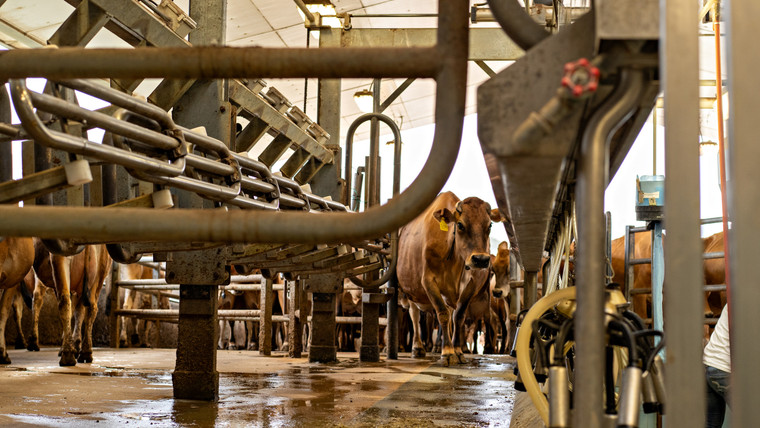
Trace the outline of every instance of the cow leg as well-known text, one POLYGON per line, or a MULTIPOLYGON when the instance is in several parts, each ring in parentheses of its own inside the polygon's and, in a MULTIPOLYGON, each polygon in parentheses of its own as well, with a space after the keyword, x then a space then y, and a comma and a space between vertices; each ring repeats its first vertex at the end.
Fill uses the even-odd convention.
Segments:
POLYGON ((73 340, 74 348, 78 355, 82 348, 82 339, 83 335, 82 331, 85 318, 86 318, 87 308, 84 303, 82 298, 80 297, 76 303, 73 303, 74 308, 74 315, 73 340))
MULTIPOLYGON (((463 344, 463 339, 462 335, 466 333, 464 327, 467 308, 470 302, 479 290, 479 288, 474 281, 470 280, 460 295, 453 316, 453 341, 448 342, 454 346, 453 351, 459 363, 465 363, 466 361, 461 345, 463 344)), ((448 329, 444 331, 448 334, 448 329)), ((446 346, 446 342, 444 340, 444 346, 446 346)), ((447 339, 445 335, 443 339, 447 339)))
POLYGON ((44 299, 45 290, 41 282, 36 277, 33 296, 33 314, 32 333, 27 348, 30 351, 39 351, 39 341, 38 330, 39 318, 44 299))
POLYGON ((76 365, 76 353, 72 341, 72 330, 71 326, 72 312, 72 306, 70 288, 70 274, 71 260, 66 257, 51 255, 51 262, 54 274, 53 275, 56 286, 56 290, 58 297, 59 316, 62 324, 62 337, 61 358, 58 365, 65 366, 72 366, 76 365))
POLYGON ((413 302, 409 308, 409 312, 411 320, 412 320, 413 336, 412 357, 417 358, 421 358, 426 356, 426 350, 424 344, 421 339, 420 316, 420 310, 413 302))
POLYGON ((0 364, 10 364, 11 361, 7 353, 5 339, 5 328, 8 317, 9 317, 13 299, 17 293, 17 286, 9 289, 4 290, 2 297, 0 300, 0 364))
MULTIPOLYGON (((18 333, 15 343, 15 349, 27 349, 27 343, 24 336, 22 328, 22 319, 24 303, 20 292, 17 292, 13 300, 12 304, 14 312, 18 333)), ((23 287, 26 285, 22 283, 17 287, 13 287, 17 289, 19 287, 23 287)))
POLYGON ((501 332, 501 342, 499 348, 499 354, 506 354, 509 341, 509 315, 507 314, 505 318, 497 317, 498 322, 501 332))

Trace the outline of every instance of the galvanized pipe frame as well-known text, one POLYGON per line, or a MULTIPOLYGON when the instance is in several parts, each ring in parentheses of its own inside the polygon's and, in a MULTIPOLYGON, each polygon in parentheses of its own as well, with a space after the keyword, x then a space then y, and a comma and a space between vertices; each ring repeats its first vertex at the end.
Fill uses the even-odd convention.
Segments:
POLYGON ((468 41, 467 2, 463 0, 439 2, 438 44, 431 48, 314 49, 214 48, 203 47, 176 49, 95 50, 46 49, 43 56, 34 50, 5 52, 0 55, 0 75, 6 78, 36 76, 60 79, 75 77, 133 77, 218 78, 248 76, 267 77, 433 77, 437 80, 436 99, 436 128, 432 151, 436 156, 429 157, 419 176, 405 192, 387 204, 361 214, 333 213, 317 216, 293 212, 264 213, 250 211, 210 212, 206 210, 173 210, 170 214, 139 210, 47 207, 0 208, 0 214, 4 219, 0 233, 8 236, 75 237, 87 239, 110 239, 127 241, 174 240, 229 243, 263 242, 328 243, 377 237, 406 223, 429 205, 445 182, 455 162, 462 133, 467 64, 468 41), (52 215, 58 219, 55 226, 46 221, 52 215))
POLYGON ((575 394, 584 399, 576 401, 574 426, 603 427, 603 401, 601 388, 604 368, 604 275, 605 233, 603 220, 604 191, 606 187, 609 158, 609 142, 615 130, 634 112, 644 81, 643 70, 623 69, 620 74, 620 81, 616 89, 592 116, 582 136, 577 183, 578 243, 580 249, 577 259, 577 296, 576 329, 584 333, 576 337, 577 352, 575 394))

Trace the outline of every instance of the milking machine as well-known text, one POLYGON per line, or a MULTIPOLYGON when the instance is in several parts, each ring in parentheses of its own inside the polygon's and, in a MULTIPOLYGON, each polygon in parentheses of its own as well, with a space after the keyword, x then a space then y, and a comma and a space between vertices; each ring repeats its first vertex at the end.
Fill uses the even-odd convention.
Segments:
MULTIPOLYGON (((540 300, 527 312, 518 316, 518 331, 515 343, 518 377, 515 389, 527 391, 545 424, 551 428, 572 428, 571 415, 573 411, 574 395, 575 337, 584 333, 576 331, 575 316, 575 287, 568 287, 550 294, 540 300)), ((664 390, 663 363, 660 353, 664 346, 663 334, 659 331, 647 329, 643 320, 628 308, 629 304, 616 284, 607 286, 604 321, 605 327, 604 407, 604 426, 623 428, 638 427, 641 408, 646 413, 664 414, 665 395, 664 390), (659 342, 655 344, 654 337, 660 337, 659 342)))

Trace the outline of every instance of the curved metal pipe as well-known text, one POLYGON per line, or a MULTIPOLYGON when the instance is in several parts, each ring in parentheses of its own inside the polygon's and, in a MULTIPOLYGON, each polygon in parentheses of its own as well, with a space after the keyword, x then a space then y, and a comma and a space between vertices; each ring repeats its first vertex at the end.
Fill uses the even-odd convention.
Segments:
MULTIPOLYGON (((0 235, 10 230, 14 235, 51 237, 70 236, 86 239, 103 239, 133 241, 183 241, 239 243, 264 242, 320 243, 338 243, 378 237, 407 223, 430 205, 447 180, 456 161, 461 139, 464 113, 468 50, 468 0, 447 0, 439 2, 439 20, 435 60, 438 64, 436 96, 436 128, 431 153, 420 174, 406 190, 388 203, 359 214, 338 212, 318 215, 301 212, 271 212, 236 210, 173 210, 169 213, 155 210, 27 207, 23 208, 0 207, 0 235), (45 223, 51 214, 60 216, 55 225, 45 223)), ((371 74, 382 75, 382 71, 371 74)))
POLYGON ((578 245, 584 251, 578 252, 577 265, 577 292, 576 329, 585 333, 576 337, 578 353, 576 368, 576 393, 586 399, 578 402, 575 414, 576 426, 581 426, 590 421, 601 421, 603 405, 602 390, 598 387, 603 383, 604 353, 604 273, 605 233, 602 219, 604 196, 609 168, 609 142, 615 131, 636 109, 645 82, 642 70, 623 69, 616 89, 592 116, 582 136, 580 158, 578 164, 577 193, 578 245))
MULTIPOLYGON (((5 142, 0 142, 0 183, 3 182, 12 180, 12 145, 10 141, 5 142)), ((0 122, 10 125, 12 119, 11 116, 11 109, 10 98, 6 87, 4 83, 0 89, 0 122)))
POLYGON ((489 6, 494 17, 508 36, 511 39, 520 47, 526 51, 551 35, 541 25, 537 23, 529 16, 521 5, 515 0, 488 0, 489 6))
POLYGON ((381 113, 365 113, 354 120, 348 129, 346 138, 345 157, 345 165, 344 169, 345 173, 346 188, 350 191, 351 187, 352 167, 352 158, 353 138, 356 131, 361 124, 374 118, 384 122, 391 130, 394 136, 394 197, 398 194, 396 174, 400 174, 400 156, 401 142, 400 131, 394 121, 389 117, 381 113))
POLYGON ((14 79, 10 81, 12 98, 18 115, 27 133, 37 142, 46 146, 86 156, 90 156, 99 160, 116 163, 149 173, 173 176, 181 174, 184 170, 184 161, 180 159, 177 165, 163 162, 152 158, 111 147, 93 143, 86 139, 48 129, 34 112, 30 93, 22 79, 14 79))
MULTIPOLYGON (((394 137, 394 165, 393 188, 393 197, 398 196, 400 189, 401 140, 400 130, 393 120, 389 117, 381 113, 367 113, 358 117, 350 126, 347 132, 346 143, 346 161, 345 172, 347 179, 347 186, 350 190, 350 185, 352 153, 353 137, 358 126, 364 122, 374 118, 380 120, 390 127, 394 137)), ((391 262, 388 268, 381 277, 373 281, 368 282, 353 276, 349 278, 353 283, 363 288, 376 288, 389 281, 395 273, 398 256, 398 230, 394 230, 391 234, 391 262)))

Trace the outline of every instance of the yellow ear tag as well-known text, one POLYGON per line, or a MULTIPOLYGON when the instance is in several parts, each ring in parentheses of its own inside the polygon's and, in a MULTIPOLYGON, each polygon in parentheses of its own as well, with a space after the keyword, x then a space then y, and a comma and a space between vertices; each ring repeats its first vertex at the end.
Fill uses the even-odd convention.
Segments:
POLYGON ((440 222, 440 229, 443 231, 447 231, 449 230, 447 225, 444 219, 442 218, 440 222))

